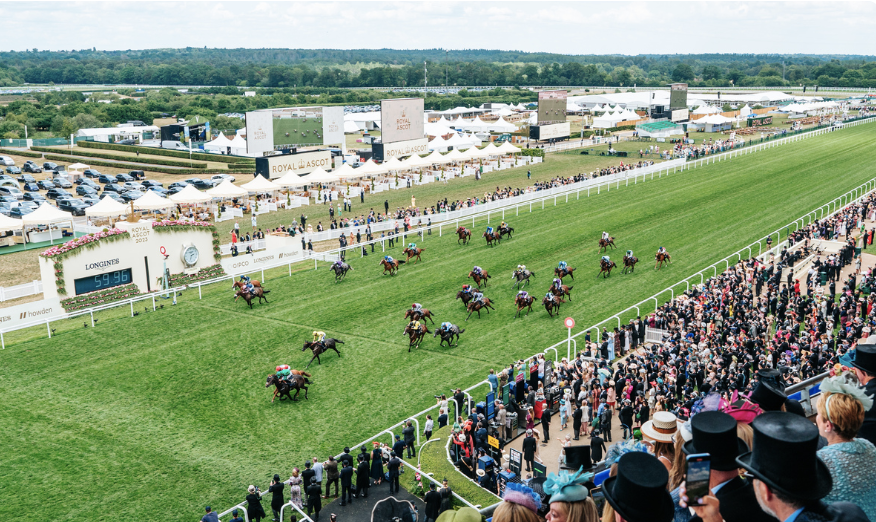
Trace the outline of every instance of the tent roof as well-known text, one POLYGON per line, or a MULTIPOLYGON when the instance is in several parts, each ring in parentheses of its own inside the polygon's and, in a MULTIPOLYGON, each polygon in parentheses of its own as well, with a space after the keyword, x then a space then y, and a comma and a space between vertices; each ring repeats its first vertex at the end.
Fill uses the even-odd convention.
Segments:
POLYGON ((109 197, 104 197, 95 204, 85 209, 85 215, 91 217, 104 217, 128 214, 129 210, 128 206, 118 202, 109 197))
POLYGON ((318 167, 302 178, 307 184, 314 183, 328 183, 337 181, 339 178, 335 175, 333 173, 329 173, 320 167, 318 167))
POLYGON ((203 203, 211 200, 213 197, 198 190, 193 185, 187 185, 179 192, 168 197, 169 199, 175 203, 203 203))
POLYGON ((62 222, 72 221, 73 217, 71 213, 62 211, 46 202, 43 202, 35 211, 23 217, 22 222, 25 225, 45 225, 62 222))
POLYGON ((307 184, 301 177, 290 170, 286 174, 272 182, 282 187, 296 187, 303 186, 307 184))
POLYGON ((349 134, 356 133, 360 131, 359 127, 351 120, 345 120, 344 123, 344 129, 343 129, 345 134, 349 134))
POLYGON ((490 142, 487 146, 482 149, 482 152, 487 154, 491 156, 493 156, 501 154, 498 147, 496 147, 494 143, 490 142))
POLYGON ((253 180, 245 184, 241 185, 241 188, 245 189, 249 192, 261 192, 279 190, 281 187, 264 177, 259 175, 256 175, 253 180))
POLYGON ((448 160, 445 156, 441 154, 436 150, 424 158, 424 160, 429 160, 431 164, 442 164, 451 162, 453 160, 448 160))
POLYGON ((213 197, 240 197, 245 196, 248 194, 247 190, 235 185, 228 179, 224 179, 221 183, 214 187, 207 190, 206 193, 213 197))
POLYGON ((173 206, 175 203, 151 190, 148 190, 143 196, 133 201, 135 210, 154 210, 166 208, 173 206))
POLYGON ((245 140, 239 135, 235 135, 234 139, 230 141, 230 146, 234 148, 246 148, 247 144, 246 140, 245 140))
POLYGON ((76 171, 80 170, 89 169, 89 165, 78 163, 78 162, 67 166, 67 169, 76 171))
POLYGON ((23 229, 23 225, 22 220, 9 217, 3 214, 0 214, 0 232, 5 232, 15 230, 19 230, 23 229))
POLYGON ((225 147, 229 146, 233 142, 226 137, 221 131, 214 139, 204 145, 211 145, 225 147))
POLYGON ((337 168, 332 171, 332 174, 341 180, 362 177, 367 175, 355 169, 348 163, 344 163, 341 167, 337 168))
POLYGON ((519 147, 515 146, 508 141, 505 141, 502 145, 498 147, 498 150, 503 153, 518 153, 522 150, 519 147))
POLYGON ((379 165, 375 163, 372 159, 368 159, 364 164, 357 168, 356 167, 356 172, 362 176, 366 176, 384 174, 388 172, 387 168, 383 165, 379 165))

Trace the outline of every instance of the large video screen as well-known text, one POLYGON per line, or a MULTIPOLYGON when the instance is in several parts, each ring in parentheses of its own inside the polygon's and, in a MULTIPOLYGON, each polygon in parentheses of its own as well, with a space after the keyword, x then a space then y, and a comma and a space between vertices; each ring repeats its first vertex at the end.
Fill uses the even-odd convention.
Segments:
POLYGON ((687 93, 688 85, 684 83, 676 83, 670 85, 670 110, 685 109, 687 108, 687 93))
POLYGON ((381 140, 384 144, 424 138, 424 98, 400 98, 402 99, 381 100, 381 140))
POLYGON ((247 135, 247 149, 249 153, 261 153, 292 148, 339 144, 343 142, 343 107, 296 107, 259 110, 246 113, 247 135))
POLYGON ((323 144, 322 125, 322 108, 318 107, 311 108, 298 108, 278 109, 272 110, 272 124, 274 140, 274 148, 278 149, 302 146, 314 146, 323 144))
POLYGON ((537 111, 538 125, 548 125, 566 122, 567 95, 567 91, 542 91, 538 93, 538 107, 537 111))

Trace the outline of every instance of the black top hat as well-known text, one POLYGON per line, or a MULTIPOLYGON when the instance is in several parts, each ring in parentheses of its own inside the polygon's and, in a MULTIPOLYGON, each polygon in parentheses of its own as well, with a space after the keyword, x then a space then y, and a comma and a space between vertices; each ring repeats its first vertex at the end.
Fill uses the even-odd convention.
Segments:
POLYGON ((780 411, 782 406, 787 398, 783 391, 761 380, 749 396, 749 400, 758 405, 765 411, 780 411))
POLYGON ((779 390, 784 390, 785 386, 781 378, 781 372, 775 369, 765 368, 766 369, 761 369, 757 372, 759 381, 767 384, 779 390))
POLYGON ((855 358, 852 362, 853 366, 872 374, 876 374, 876 345, 859 345, 856 348, 855 358))
POLYGON ((816 500, 823 498, 831 491, 833 484, 829 469, 816 454, 819 436, 818 429, 812 422, 800 416, 785 412, 767 412, 755 418, 751 424, 754 434, 753 441, 754 451, 738 456, 736 462, 770 487, 797 499, 816 500))
POLYGON ((738 455, 748 452, 749 448, 745 442, 737 436, 737 421, 728 414, 717 411, 705 411, 692 417, 690 424, 693 437, 691 441, 686 442, 683 447, 684 453, 688 455, 706 453, 711 456, 711 468, 720 471, 731 471, 739 468, 735 460, 738 455))
POLYGON ((617 475, 603 481, 602 490, 607 501, 626 522, 670 522, 674 517, 674 506, 671 495, 666 489, 669 477, 666 469, 657 458, 650 454, 639 452, 632 452, 623 455, 617 462, 617 475))

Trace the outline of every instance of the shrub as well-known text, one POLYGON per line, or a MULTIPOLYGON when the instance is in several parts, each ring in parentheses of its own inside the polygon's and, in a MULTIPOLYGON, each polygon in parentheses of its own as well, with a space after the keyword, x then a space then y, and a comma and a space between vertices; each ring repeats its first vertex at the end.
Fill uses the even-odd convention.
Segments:
MULTIPOLYGON (((188 152, 138 146, 123 145, 97 142, 90 142, 84 141, 77 144, 79 147, 111 150, 115 150, 127 152, 140 152, 145 154, 189 159, 188 152)), ((217 155, 196 152, 192 154, 192 159, 225 163, 231 164, 241 163, 254 165, 254 161, 250 158, 237 157, 233 156, 217 155)))
POLYGON ((121 156, 110 154, 97 153, 88 151, 73 151, 61 149, 44 147, 32 147, 32 150, 55 154, 61 154, 69 156, 82 156, 92 158, 99 158, 134 163, 171 166, 194 169, 202 169, 207 167, 207 163, 174 161, 145 157, 135 157, 121 156))

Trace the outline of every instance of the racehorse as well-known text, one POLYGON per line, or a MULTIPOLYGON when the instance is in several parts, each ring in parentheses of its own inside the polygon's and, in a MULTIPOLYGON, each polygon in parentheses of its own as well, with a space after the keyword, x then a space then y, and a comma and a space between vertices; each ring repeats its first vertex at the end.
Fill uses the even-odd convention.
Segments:
POLYGON ((336 282, 343 280, 345 276, 348 271, 353 270, 351 266, 346 263, 342 261, 338 261, 332 265, 331 269, 335 274, 336 282))
MULTIPOLYGON (((238 280, 234 282, 232 286, 232 290, 238 289, 242 290, 246 284, 238 280)), ((261 288, 261 285, 259 281, 255 280, 251 280, 250 282, 252 283, 253 287, 257 288, 261 288)))
POLYGON ((394 259, 391 263, 383 259, 378 263, 383 266, 384 270, 383 274, 384 276, 388 270, 391 275, 395 275, 400 265, 405 263, 407 261, 394 259))
POLYGON ((407 248, 402 251, 408 256, 405 262, 409 262, 413 258, 415 257, 417 261, 421 260, 420 255, 425 249, 417 247, 413 249, 407 248))
POLYGON ((255 287, 252 293, 246 291, 241 289, 236 291, 235 296, 235 302, 238 297, 243 297, 243 298, 252 310, 253 306, 252 302, 254 298, 258 298, 258 303, 261 304, 261 300, 264 299, 265 303, 269 303, 265 295, 271 291, 267 290, 264 290, 260 287, 255 287))
POLYGON ((480 315, 479 311, 482 309, 486 309, 488 314, 490 309, 496 310, 492 307, 491 302, 488 298, 484 297, 479 301, 473 301, 466 306, 469 311, 466 321, 470 318, 473 313, 477 312, 479 319, 480 315))
POLYGON ((553 284, 550 289, 551 293, 561 298, 567 296, 570 302, 571 300, 571 295, 570 293, 573 288, 572 286, 563 285, 559 285, 553 284))
POLYGON ((473 296, 471 292, 467 293, 462 291, 458 291, 456 298, 457 299, 462 299, 464 306, 468 307, 467 306, 468 304, 473 298, 473 296))
POLYGON ((296 401, 301 389, 305 390, 305 400, 307 396, 308 389, 306 385, 312 383, 305 378, 310 374, 298 375, 292 375, 289 380, 280 380, 275 374, 271 374, 267 377, 266 388, 272 385, 276 386, 271 402, 273 403, 278 394, 282 401, 284 395, 290 398, 290 400, 296 401), (296 393, 294 397, 290 394, 292 388, 296 389, 296 393))
POLYGON ((409 316, 411 321, 419 321, 425 319, 429 319, 434 325, 434 321, 432 318, 433 314, 427 309, 421 309, 420 311, 416 311, 410 309, 406 310, 404 318, 408 320, 409 316))
POLYGON ((517 308, 517 311, 515 315, 516 319, 519 315, 519 314, 524 308, 528 308, 526 315, 528 316, 529 312, 531 312, 534 299, 530 294, 525 297, 519 296, 515 297, 515 304, 517 308))
POLYGON ((409 353, 412 347, 418 347, 423 340, 426 334, 430 333, 426 325, 423 324, 419 326, 418 330, 412 330, 410 325, 405 326, 404 333, 409 336, 409 353))
POLYGON ((615 244, 614 243, 614 237, 609 237, 609 239, 608 240, 602 239, 599 240, 600 254, 603 250, 607 250, 610 246, 612 248, 616 248, 615 244))
POLYGON ((609 276, 612 269, 616 267, 616 263, 612 261, 607 262, 603 260, 600 260, 601 269, 597 276, 602 275, 604 279, 609 276))
POLYGON ((458 343, 460 334, 464 333, 465 329, 460 329, 455 325, 451 325, 449 331, 440 328, 435 331, 433 335, 433 338, 439 335, 441 336, 441 340, 438 346, 442 346, 444 342, 448 342, 448 347, 453 347, 453 339, 455 335, 458 347, 458 343))
POLYGON ((555 275, 562 280, 566 275, 570 276, 574 281, 573 271, 574 273, 575 268, 571 267, 567 267, 562 270, 558 266, 555 270, 555 275))
POLYGON ((458 236, 458 245, 461 240, 463 245, 467 244, 471 239, 471 230, 461 226, 457 228, 456 232, 458 236))
POLYGON ((486 240, 487 244, 492 247, 494 240, 497 245, 501 242, 501 238, 500 234, 496 233, 491 233, 483 232, 483 236, 486 240))
POLYGON ((311 360, 304 369, 309 367, 313 360, 317 360, 318 364, 321 365, 321 361, 319 355, 324 353, 330 350, 334 350, 340 358, 340 353, 335 344, 345 344, 343 341, 332 338, 327 338, 321 342, 305 342, 302 351, 306 351, 307 349, 311 349, 313 353, 313 356, 311 360))
POLYGON ((523 283, 523 288, 529 281, 530 277, 535 277, 535 273, 527 269, 523 270, 515 270, 511 278, 516 280, 517 289, 519 290, 521 288, 520 284, 523 283))
POLYGON ((500 226, 498 230, 500 239, 501 238, 508 234, 508 238, 511 239, 512 237, 512 233, 514 232, 514 228, 509 226, 505 226, 505 227, 500 226))
POLYGON ((667 253, 658 253, 655 257, 656 261, 655 265, 655 269, 662 268, 664 262, 667 264, 671 264, 671 256, 667 253))
POLYGON ((634 256, 629 256, 625 255, 623 258, 624 268, 622 272, 624 274, 628 273, 632 273, 636 264, 639 259, 634 256))
POLYGON ((562 298, 555 295, 546 295, 543 299, 543 304, 546 310, 549 314, 549 316, 553 317, 553 313, 559 314, 560 307, 561 303, 566 302, 562 298))
POLYGON ((487 285, 487 279, 491 278, 491 277, 486 270, 481 270, 481 274, 477 274, 472 270, 468 275, 469 278, 473 278, 479 289, 481 285, 481 281, 483 281, 485 288, 487 285))

